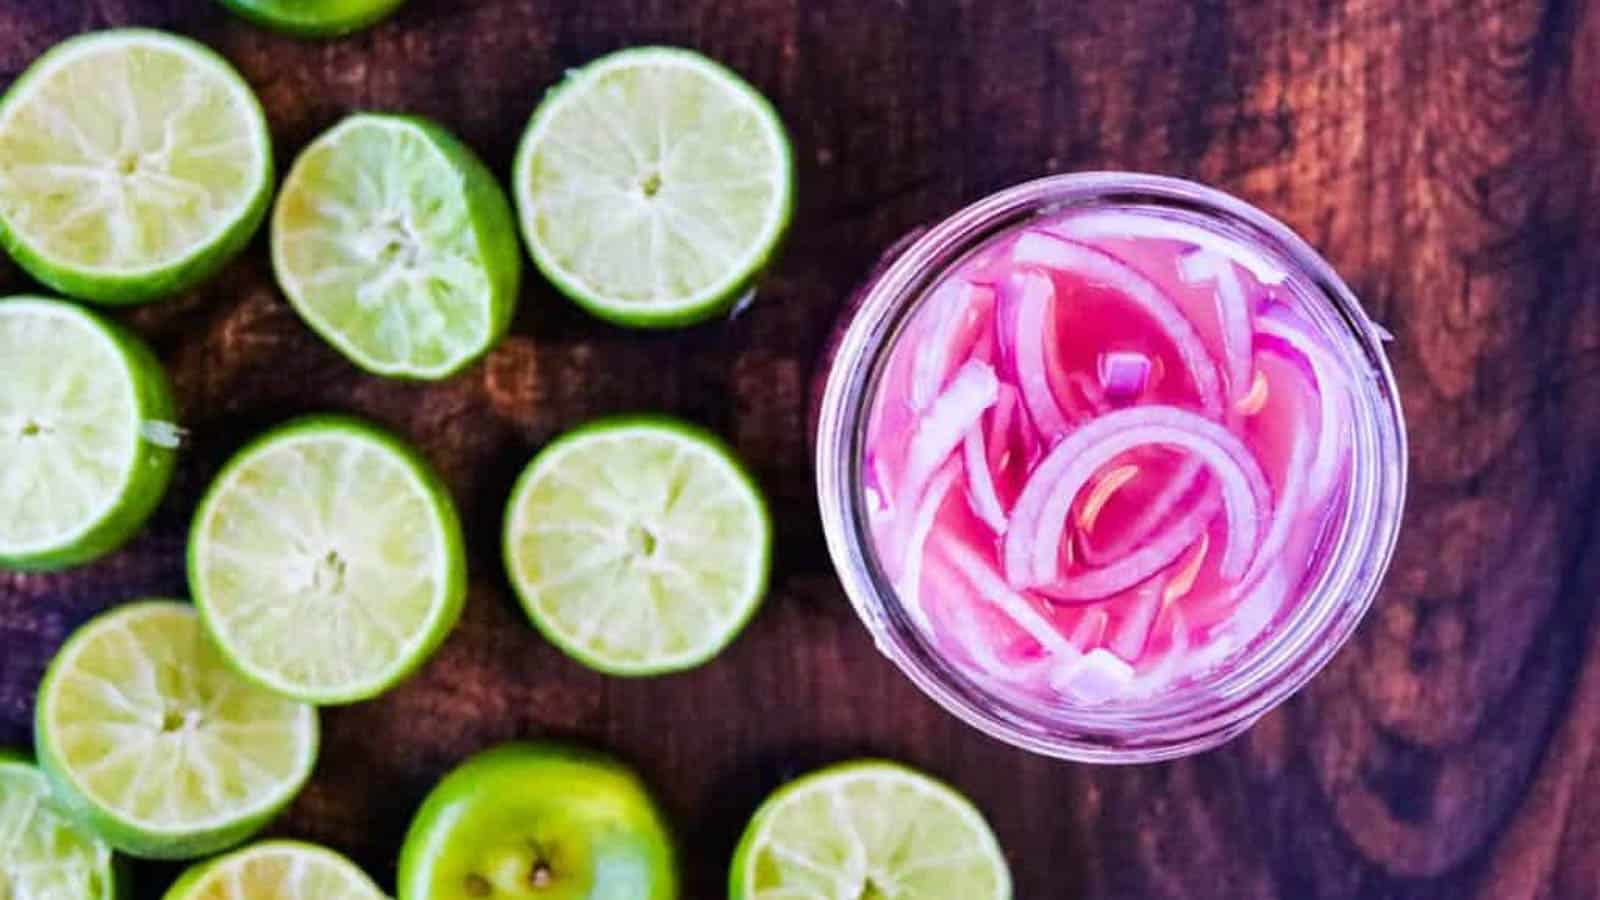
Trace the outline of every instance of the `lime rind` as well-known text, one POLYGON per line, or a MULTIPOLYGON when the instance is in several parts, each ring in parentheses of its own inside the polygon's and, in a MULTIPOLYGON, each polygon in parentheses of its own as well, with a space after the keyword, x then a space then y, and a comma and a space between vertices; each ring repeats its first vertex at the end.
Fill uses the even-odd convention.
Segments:
MULTIPOLYGON (((74 900, 116 900, 126 894, 127 881, 108 844, 82 826, 58 807, 45 774, 21 755, 0 748, 0 888, 10 888, 20 900, 35 897, 70 897, 74 900), (55 856, 47 862, 27 854, 31 852, 55 856), (22 816, 20 825, 12 818, 22 816), (70 857, 64 864, 60 857, 70 857)), ((10 896, 3 889, 0 896, 10 896)))
MULTIPOLYGON (((524 240, 537 267, 562 294, 595 316, 620 325, 644 328, 668 328, 698 323, 723 314, 750 297, 761 274, 774 262, 793 216, 795 201, 795 155, 779 114, 768 99, 732 70, 693 51, 673 47, 650 46, 618 51, 569 73, 564 81, 549 90, 526 126, 513 167, 514 188, 524 240), (614 297, 569 265, 547 246, 547 233, 541 225, 543 195, 534 188, 543 149, 567 106, 584 102, 601 80, 621 70, 631 68, 672 67, 694 73, 723 94, 720 99, 737 103, 764 134, 767 149, 772 153, 770 177, 774 191, 761 223, 739 257, 721 266, 720 276, 689 294, 645 302, 614 297)), ((635 202, 630 190, 611 184, 599 189, 616 203, 635 202)), ((571 229, 571 217, 552 217, 551 234, 571 229)), ((604 249, 603 236, 588 236, 585 245, 604 249)), ((662 137, 659 165, 672 157, 662 137)), ((686 248, 709 242, 684 239, 686 248)), ((612 127, 606 129, 614 140, 621 132, 612 127)), ((658 236, 655 245, 664 246, 666 241, 658 236)), ((646 183, 656 173, 645 173, 646 183)))
POLYGON ((398 896, 405 900, 458 895, 441 889, 474 877, 502 881, 507 874, 521 875, 538 862, 539 848, 522 842, 541 833, 566 866, 550 887, 554 896, 615 897, 630 900, 673 900, 680 896, 678 851, 666 816, 641 775, 614 757, 565 743, 542 741, 501 744, 474 755, 446 774, 427 796, 409 826, 399 855, 398 896))
POLYGON ((386 896, 365 872, 344 856, 325 847, 294 840, 272 840, 254 844, 192 866, 183 873, 164 895, 163 900, 207 900, 224 897, 234 900, 386 900, 386 896), (269 879, 265 884, 256 879, 269 879))
MULTIPOLYGON (((40 765, 52 784, 54 797, 78 820, 117 849, 136 857, 171 860, 203 856, 237 844, 264 828, 302 789, 312 774, 321 733, 315 709, 260 692, 235 677, 204 638, 191 606, 168 600, 143 600, 123 605, 94 619, 73 633, 48 667, 40 688, 35 714, 35 749, 40 765), (161 652, 159 666, 149 659, 140 659, 143 684, 161 691, 196 689, 204 681, 214 704, 231 704, 291 714, 285 720, 253 718, 250 723, 230 723, 228 727, 260 727, 263 721, 293 729, 295 760, 271 788, 257 789, 249 802, 176 823, 154 821, 117 807, 118 802, 139 803, 138 790, 128 796, 108 797, 84 780, 102 774, 98 768, 83 772, 74 764, 84 747, 77 742, 96 738, 75 734, 83 730, 116 732, 116 739, 101 738, 95 766, 110 766, 138 757, 141 766, 166 765, 176 770, 188 754, 168 746, 159 752, 148 746, 149 741, 191 740, 166 733, 164 717, 172 711, 165 706, 141 708, 129 697, 133 684, 80 668, 80 657, 113 636, 132 652, 161 652), (89 722, 74 720, 65 705, 90 702, 116 710, 126 721, 112 722, 109 711, 89 722), (168 646, 141 646, 136 630, 145 624, 139 620, 152 622, 168 646), (129 749, 132 742, 142 737, 147 745, 129 749), (174 628, 189 633, 173 636, 174 628)), ((277 777, 254 757, 253 778, 277 777)), ((146 776, 136 776, 134 787, 146 789, 148 770, 146 776)), ((250 752, 260 753, 264 739, 258 735, 250 752)))
MULTIPOLYGON (((773 537, 770 513, 757 482, 722 439, 696 426, 663 416, 629 415, 598 420, 569 431, 541 450, 516 481, 505 515, 503 552, 511 583, 530 621, 543 636, 570 657, 596 671, 622 677, 647 677, 689 670, 710 661, 730 645, 754 617, 769 586, 773 537), (547 609, 537 580, 524 570, 521 542, 531 539, 528 507, 533 490, 571 455, 593 458, 599 442, 635 443, 643 441, 664 441, 696 455, 699 462, 716 467, 718 481, 751 511, 748 539, 752 551, 744 560, 743 589, 732 602, 732 613, 706 630, 702 642, 676 653, 629 659, 594 646, 595 633, 580 633, 547 609)), ((604 623, 591 619, 590 628, 604 623)))
MULTIPOLYGON (((170 423, 176 416, 174 393, 159 361, 141 340, 106 319, 72 304, 42 297, 22 296, 0 299, 0 316, 21 315, 60 319, 81 332, 84 340, 95 341, 108 360, 121 367, 127 393, 126 405, 137 421, 127 422, 128 440, 117 475, 121 486, 111 494, 75 529, 22 544, 0 544, 0 567, 29 571, 56 570, 91 561, 125 544, 143 525, 164 497, 175 463, 175 448, 146 438, 144 430, 147 423, 170 423)), ((69 365, 69 358, 52 361, 59 366, 69 365)), ((61 369, 57 369, 57 382, 66 378, 61 369)), ((6 482, 0 473, 0 487, 6 482)), ((0 383, 0 393, 8 386, 0 383)))
POLYGON ((865 890, 870 885, 895 887, 886 896, 908 895, 937 900, 1010 900, 1013 887, 1004 853, 984 817, 972 802, 944 782, 898 763, 873 758, 836 764, 800 777, 771 794, 753 816, 735 851, 729 878, 729 900, 761 900, 791 896, 878 896, 865 890), (826 820, 807 846, 796 846, 803 838, 790 832, 778 838, 777 830, 811 815, 826 820), (977 881, 987 883, 989 894, 973 893, 971 881, 963 884, 947 864, 970 861, 977 870, 977 881), (923 807, 915 817, 885 818, 884 811, 909 800, 923 807), (762 886, 757 880, 771 879, 777 870, 804 880, 800 885, 762 886), (956 824, 960 830, 940 836, 932 831, 939 824, 956 824), (852 796, 859 792, 872 792, 872 799, 852 796), (908 859, 900 858, 902 853, 921 854, 908 859), (912 876, 926 884, 909 885, 912 876))
POLYGON ((292 166, 275 208, 271 243, 275 275, 289 300, 306 324, 357 366, 379 376, 434 381, 455 374, 483 357, 509 330, 520 286, 522 263, 511 206, 493 175, 467 146, 436 124, 420 117, 359 113, 346 119, 308 145, 292 166), (432 255, 417 265, 382 260, 390 230, 432 255), (381 139, 392 154, 414 154, 403 176, 391 171, 404 163, 395 159, 363 159, 373 151, 363 143, 381 139), (365 301, 362 291, 405 290, 400 301, 389 295, 365 301), (471 334, 443 336, 471 314, 471 334), (340 168, 356 168, 334 184, 316 183, 340 168), (418 271, 426 273, 427 301, 418 298, 418 271), (334 202, 323 194, 348 188, 353 196, 334 202), (442 283, 452 288, 441 296, 432 289, 442 283), (366 318, 375 312, 402 320, 366 318))
MULTIPOLYGON (((241 191, 229 208, 213 215, 210 230, 179 255, 141 265, 96 266, 61 257, 60 251, 48 248, 15 221, 5 197, 5 162, 0 158, 0 245, 32 276, 67 295, 108 305, 129 305, 152 301, 185 290, 212 276, 245 247, 266 215, 274 179, 271 142, 264 111, 243 78, 223 57, 199 43, 177 35, 151 29, 125 28, 90 33, 69 39, 53 47, 27 68, 0 100, 0 144, 4 139, 9 121, 19 115, 33 95, 47 88, 51 77, 88 56, 136 47, 149 52, 174 53, 210 76, 213 86, 224 86, 248 134, 240 135, 250 155, 250 189, 241 191)), ((80 127, 56 113, 75 142, 87 141, 80 127)), ((92 144, 85 145, 84 153, 101 151, 92 144)), ((92 96, 92 88, 83 88, 77 95, 92 96)))
POLYGON ((281 0, 221 0, 229 9, 253 23, 282 33, 305 38, 333 38, 345 36, 375 24, 393 14, 405 0, 336 0, 332 2, 310 3, 281 0))
MULTIPOLYGON (((288 422, 248 443, 224 467, 203 498, 195 514, 188 551, 188 571, 191 588, 202 622, 229 664, 246 680, 286 697, 318 705, 343 705, 374 698, 414 674, 444 642, 463 610, 467 591, 466 552, 461 526, 448 490, 424 458, 413 448, 387 432, 358 418, 334 415, 312 415, 288 422), (260 662, 228 627, 211 592, 208 547, 221 506, 242 471, 264 455, 300 443, 313 445, 331 441, 343 443, 342 451, 374 454, 370 461, 391 467, 413 493, 421 512, 432 518, 435 591, 426 614, 417 621, 408 638, 383 665, 361 677, 332 686, 292 681, 260 662)), ((326 630, 329 622, 321 618, 315 627, 326 630)), ((303 644, 296 635, 285 631, 285 636, 303 644)), ((374 512, 364 504, 358 504, 364 514, 374 512)))

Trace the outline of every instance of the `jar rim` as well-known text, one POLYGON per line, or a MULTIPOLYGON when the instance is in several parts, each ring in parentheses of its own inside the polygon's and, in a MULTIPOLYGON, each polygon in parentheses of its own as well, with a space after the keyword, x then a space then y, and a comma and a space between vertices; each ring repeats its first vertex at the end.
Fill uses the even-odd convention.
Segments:
POLYGON ((827 546, 847 595, 880 650, 930 698, 968 724, 999 740, 1045 755, 1086 762, 1135 763, 1175 758, 1218 746, 1302 688, 1348 640, 1376 596, 1397 542, 1408 473, 1404 418, 1395 377, 1381 346, 1383 335, 1333 268, 1288 226, 1243 200, 1190 180, 1130 172, 1099 171, 1048 176, 1001 190, 967 206, 910 240, 897 257, 869 278, 826 372, 816 431, 816 482, 827 546), (1351 352, 1369 368, 1355 389, 1351 486, 1330 557, 1288 619, 1197 688, 1181 687, 1138 702, 1050 707, 1049 717, 983 685, 949 661, 913 621, 877 562, 867 523, 862 476, 867 421, 882 365, 904 325, 931 288, 974 249, 1036 217, 1074 208, 1126 209, 1137 205, 1196 213, 1242 246, 1277 258, 1318 303, 1323 329, 1349 335, 1351 352))

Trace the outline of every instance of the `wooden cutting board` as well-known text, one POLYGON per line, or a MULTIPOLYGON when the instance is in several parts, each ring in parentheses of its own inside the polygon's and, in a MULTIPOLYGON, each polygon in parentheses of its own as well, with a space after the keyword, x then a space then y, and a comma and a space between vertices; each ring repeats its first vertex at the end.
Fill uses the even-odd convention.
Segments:
MULTIPOLYGON (((230 452, 262 428, 307 410, 348 410, 382 421, 417 442, 446 476, 468 526, 473 574, 468 612, 451 640, 421 675, 379 701, 325 713, 326 742, 315 781, 273 830, 347 851, 388 884, 408 817, 437 776, 473 751, 509 738, 554 735, 596 743, 635 763, 656 786, 682 832, 691 900, 722 897, 726 863, 746 817, 769 790, 808 767, 863 753, 901 758, 952 780, 986 809, 1011 857, 1021 898, 1580 898, 1600 894, 1600 652, 1595 652, 1600 435, 1600 6, 1578 0, 964 0, 415 0, 391 23, 338 43, 304 43, 258 31, 201 0, 0 0, 0 84, 60 38, 105 25, 142 24, 190 33, 235 61, 263 98, 283 161, 350 109, 406 110, 442 120, 504 174, 532 105, 564 70, 623 45, 660 41, 697 47, 731 64, 776 100, 796 138, 803 190, 793 240, 754 308, 735 321, 664 334, 629 333, 593 322, 530 276, 513 335, 482 364, 443 385, 412 386, 361 375, 303 328, 274 288, 262 239, 208 286, 123 317, 154 343, 175 379, 190 437, 171 494, 142 538, 98 564, 55 576, 0 575, 0 744, 28 745, 35 683, 67 631, 99 610, 144 595, 182 595, 184 532, 197 495, 230 452), (934 707, 876 653, 833 578, 821 538, 802 423, 813 361, 843 299, 882 249, 905 231, 997 188, 1041 173, 1116 167, 1189 175, 1233 191, 1279 216, 1321 249, 1398 339, 1391 347, 1410 420, 1414 474, 1405 531, 1387 588, 1356 638, 1302 695, 1223 750, 1171 765, 1116 770, 1048 762, 984 739, 934 707), (694 674, 641 682, 606 679, 575 666, 538 638, 510 600, 496 553, 500 510, 516 472, 553 433, 597 415, 624 409, 678 413, 724 433, 755 468, 775 503, 780 539, 775 586, 763 613, 730 652, 694 674)), ((140 898, 158 898, 175 869, 140 865, 140 898)), ((11 265, 0 262, 0 294, 35 289, 11 265)))

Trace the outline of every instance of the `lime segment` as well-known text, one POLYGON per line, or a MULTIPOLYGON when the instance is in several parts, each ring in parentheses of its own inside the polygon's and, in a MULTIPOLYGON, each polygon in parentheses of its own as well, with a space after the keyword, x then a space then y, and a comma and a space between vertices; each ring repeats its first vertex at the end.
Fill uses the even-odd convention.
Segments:
POLYGON ((37 701, 36 739, 39 758, 61 797, 76 815, 118 849, 136 856, 175 859, 204 855, 237 843, 261 828, 291 800, 310 775, 316 755, 318 728, 315 710, 254 687, 231 672, 206 639, 192 608, 175 602, 149 601, 123 606, 79 628, 49 666, 37 701))
POLYGON ((183 874, 164 895, 164 900, 385 900, 385 896, 369 877, 343 856, 321 847, 293 841, 272 841, 253 845, 192 867, 183 874))
POLYGON ((416 118, 357 114, 313 142, 294 163, 274 212, 272 243, 275 271, 283 290, 304 320, 357 365, 376 374, 423 379, 447 377, 484 354, 507 330, 515 304, 521 264, 510 207, 495 180, 470 150, 437 126, 416 118))
POLYGON ((36 61, 0 101, 0 242, 39 280, 69 295, 109 303, 137 303, 182 290, 214 272, 246 243, 265 213, 273 178, 270 141, 263 113, 246 83, 220 56, 192 41, 162 32, 127 29, 93 33, 63 42, 36 61))
POLYGON ((783 125, 770 103, 732 71, 687 50, 653 47, 616 52, 570 74, 537 108, 521 142, 513 177, 523 232, 536 264, 560 290, 596 315, 625 325, 659 327, 704 320, 725 310, 743 295, 772 257, 791 219, 794 192, 792 151, 783 125))
POLYGON ((172 393, 158 362, 134 336, 71 304, 39 298, 0 298, 0 567, 51 569, 87 561, 118 546, 139 528, 163 496, 173 465, 173 449, 148 440, 147 429, 174 417, 172 393))
POLYGON ((190 580, 197 606, 223 653, 247 678, 286 696, 312 703, 348 703, 376 696, 416 670, 440 644, 458 619, 467 589, 461 530, 446 489, 416 452, 371 425, 345 418, 313 417, 282 426, 243 449, 224 469, 199 506, 190 540, 190 580))
POLYGON ((838 765, 799 779, 769 797, 752 820, 736 852, 730 880, 731 900, 776 900, 803 897, 836 900, 903 897, 921 900, 1010 900, 1012 887, 1009 870, 993 833, 975 807, 950 787, 905 767, 890 763, 871 761, 838 765))
POLYGON ((287 33, 307 37, 331 37, 347 34, 377 22, 394 12, 405 0, 221 0, 224 4, 242 16, 261 25, 287 33))
POLYGON ((71 819, 52 799, 46 777, 31 765, 0 751, 0 899, 33 900, 56 898, 75 900, 113 900, 117 895, 117 880, 110 847, 71 819))
POLYGON ((759 605, 769 575, 772 529, 764 499, 742 467, 716 438, 691 426, 660 419, 614 419, 592 424, 558 439, 533 460, 515 487, 506 518, 505 552, 511 580, 535 626, 570 655, 596 670, 621 675, 646 675, 687 669, 707 661, 732 641, 759 605))

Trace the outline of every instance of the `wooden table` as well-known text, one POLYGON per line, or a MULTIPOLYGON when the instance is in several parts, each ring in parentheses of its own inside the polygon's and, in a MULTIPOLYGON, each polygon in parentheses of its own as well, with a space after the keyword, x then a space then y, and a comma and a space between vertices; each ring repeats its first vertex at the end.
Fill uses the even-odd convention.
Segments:
MULTIPOLYGON (((326 741, 315 781, 274 830, 346 850, 388 883, 407 818, 436 777, 472 751, 512 737, 569 736, 609 748, 642 768, 681 827, 692 900, 722 897, 725 867, 744 820, 765 793, 805 768, 864 753, 904 759, 951 779, 986 809, 1012 859, 1020 898, 1577 898, 1600 892, 1600 652, 1592 648, 1600 573, 1600 402, 1600 6, 1577 0, 1035 0, 416 0, 392 23, 336 44, 296 43, 238 22, 202 0, 3 0, 0 4, 0 83, 57 40, 89 28, 138 23, 191 33, 235 61, 262 96, 283 161, 350 109, 408 110, 444 121, 503 174, 533 103, 567 68, 629 43, 695 45, 735 66, 775 99, 792 129, 801 161, 801 204, 790 249, 753 309, 736 321, 665 334, 628 333, 591 321, 531 276, 513 335, 483 364, 445 384, 416 387, 361 375, 302 327, 273 286, 263 240, 205 288, 124 317, 154 343, 175 378, 190 439, 168 500, 137 542, 93 566, 53 576, 0 575, 0 744, 26 745, 40 670, 69 630, 99 610, 142 595, 182 595, 184 532, 197 495, 231 451, 264 427, 306 410, 354 410, 409 435, 446 475, 469 529, 473 575, 468 611, 454 636, 422 675, 377 702, 325 712, 326 741), (894 237, 992 190, 1042 173, 1115 167, 1189 175, 1235 192, 1284 219, 1322 250, 1399 340, 1391 347, 1411 425, 1414 471, 1405 532, 1386 589, 1355 639, 1307 690, 1228 747, 1181 763, 1130 769, 1089 768, 1032 757, 983 738, 933 706, 875 652, 831 574, 818 523, 802 418, 813 361, 845 294, 894 237), (716 663, 681 677, 626 682, 586 673, 539 639, 510 601, 496 552, 500 510, 516 472, 553 433, 603 412, 641 409, 675 412, 725 433, 757 470, 776 506, 780 537, 775 590, 749 632, 716 663)), ((140 897, 158 897, 173 869, 141 865, 140 897)), ((0 262, 0 294, 31 288, 15 268, 0 262)))

